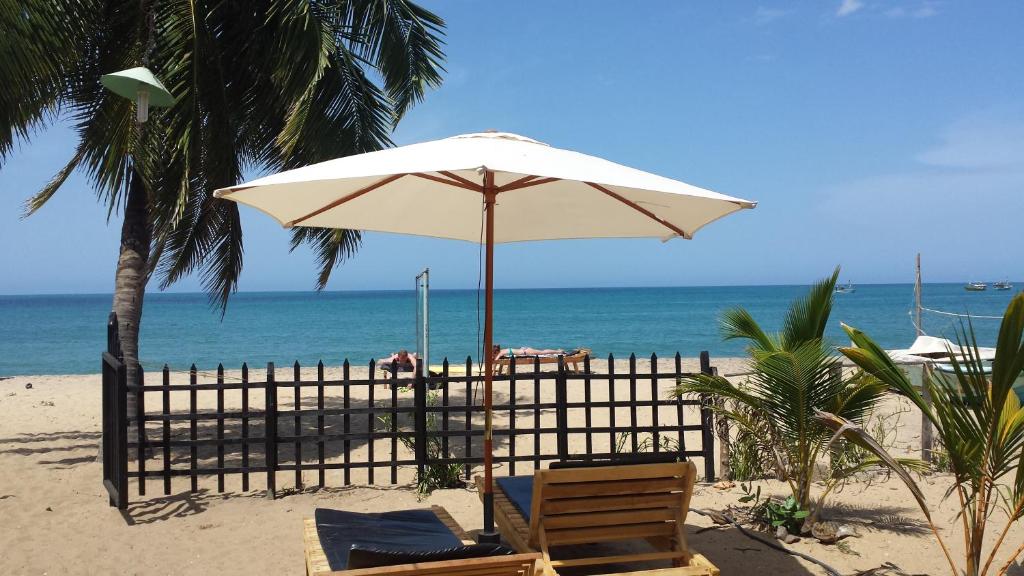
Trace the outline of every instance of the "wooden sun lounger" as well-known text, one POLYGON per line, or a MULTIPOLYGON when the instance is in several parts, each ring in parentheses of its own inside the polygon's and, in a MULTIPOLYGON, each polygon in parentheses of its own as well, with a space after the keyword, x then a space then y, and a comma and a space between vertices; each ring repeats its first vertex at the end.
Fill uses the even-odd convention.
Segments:
MULTIPOLYGON (((533 480, 529 519, 524 516, 496 482, 494 488, 495 520, 503 537, 519 552, 541 552, 547 574, 557 574, 558 568, 664 560, 672 561, 674 568, 620 573, 653 576, 719 576, 719 570, 703 556, 690 551, 686 541, 684 524, 696 476, 696 468, 692 462, 614 465, 536 471, 533 480), (644 539, 653 544, 658 551, 567 559, 551 560, 550 549, 556 546, 624 541, 644 539)), ((483 479, 477 476, 477 485, 482 498, 483 479)))
MULTIPOLYGON (((497 375, 502 375, 514 359, 516 366, 532 367, 539 361, 540 364, 557 364, 559 359, 559 355, 526 355, 510 357, 503 355, 495 359, 494 367, 497 375)), ((566 365, 575 373, 579 372, 579 365, 590 352, 588 349, 581 349, 573 353, 561 355, 566 365)))
MULTIPOLYGON (((307 576, 509 576, 541 576, 543 572, 539 553, 531 553, 468 559, 429 562, 337 571, 331 570, 317 532, 316 521, 312 518, 305 518, 304 523, 304 535, 306 570, 307 576)), ((433 505, 432 510, 443 523, 467 546, 475 543, 443 507, 433 505)))

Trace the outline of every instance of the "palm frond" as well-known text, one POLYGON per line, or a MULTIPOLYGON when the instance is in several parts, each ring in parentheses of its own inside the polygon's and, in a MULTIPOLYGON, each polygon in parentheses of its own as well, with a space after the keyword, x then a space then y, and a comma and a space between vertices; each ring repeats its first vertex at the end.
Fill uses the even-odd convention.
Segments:
POLYGON ((354 230, 301 227, 293 229, 291 241, 291 252, 303 244, 310 244, 315 253, 320 270, 316 285, 317 290, 325 289, 332 271, 350 257, 356 253, 361 242, 361 232, 354 230))
POLYGON ((812 285, 807 294, 792 304, 785 318, 782 331, 779 339, 783 347, 787 349, 809 340, 822 339, 830 316, 834 295, 835 287, 841 269, 837 266, 831 277, 827 278, 812 285))

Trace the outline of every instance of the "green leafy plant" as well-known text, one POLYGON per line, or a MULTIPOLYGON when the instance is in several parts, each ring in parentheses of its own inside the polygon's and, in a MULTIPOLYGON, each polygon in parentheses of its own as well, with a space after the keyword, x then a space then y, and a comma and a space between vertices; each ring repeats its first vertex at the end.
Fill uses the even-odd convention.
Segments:
MULTIPOLYGON (((1004 314, 990 372, 981 359, 973 327, 961 326, 957 350, 950 350, 953 376, 925 380, 923 385, 931 398, 931 403, 912 385, 907 376, 871 338, 853 327, 843 326, 854 346, 839 349, 846 357, 917 406, 934 428, 943 448, 953 479, 949 493, 955 493, 961 505, 958 517, 961 523, 965 554, 963 570, 958 567, 933 521, 923 494, 905 468, 895 459, 862 427, 846 418, 823 410, 817 414, 818 421, 835 431, 834 439, 844 438, 871 452, 891 468, 906 484, 916 499, 949 563, 952 574, 983 576, 991 573, 995 559, 1013 524, 1024 518, 1024 409, 1012 388, 1024 368, 1024 293, 1012 299, 1004 314), (983 541, 994 512, 1001 508, 1007 519, 987 555, 983 554, 983 541)), ((1024 551, 1024 542, 1020 542, 995 574, 1003 576, 1024 551)))
MULTIPOLYGON (((428 411, 426 418, 427 440, 427 462, 423 467, 422 472, 417 471, 416 480, 417 492, 421 497, 425 497, 437 489, 460 487, 464 485, 463 476, 465 472, 465 465, 458 463, 446 463, 438 461, 447 458, 443 448, 442 437, 436 433, 440 428, 437 412, 428 411)), ((407 450, 415 452, 415 439, 407 435, 399 436, 400 441, 407 450)), ((427 394, 427 407, 439 406, 440 396, 435 391, 427 394)), ((390 428, 392 421, 390 415, 378 416, 378 421, 386 428, 390 428)))
MULTIPOLYGON (((841 479, 825 470, 827 486, 816 502, 812 500, 811 488, 816 476, 818 462, 826 449, 832 432, 813 418, 816 410, 833 412, 861 424, 887 389, 875 378, 863 373, 844 374, 836 350, 824 340, 824 331, 832 309, 834 288, 840 271, 837 267, 832 276, 813 285, 806 295, 792 303, 779 333, 771 334, 762 329, 747 310, 736 309, 726 312, 721 322, 725 339, 747 340, 752 374, 746 386, 739 386, 722 377, 702 374, 683 379, 676 388, 675 394, 707 394, 724 402, 714 402, 714 407, 741 430, 761 438, 769 449, 782 479, 788 483, 797 508, 811 511, 816 516, 827 495, 841 479)), ((853 471, 845 469, 837 472, 848 473, 853 471)))
POLYGON ((811 514, 808 510, 801 508, 795 498, 790 496, 781 502, 768 498, 761 500, 761 487, 757 486, 755 491, 749 484, 741 483, 741 488, 744 493, 739 499, 740 503, 750 504, 751 508, 750 517, 755 520, 762 522, 766 526, 773 528, 784 527, 792 534, 799 534, 804 520, 811 514))
MULTIPOLYGON (((719 415, 726 412, 741 415, 746 426, 737 427, 732 434, 719 436, 719 441, 723 443, 723 450, 728 454, 727 459, 728 467, 724 467, 722 471, 727 471, 728 479, 742 482, 770 477, 784 478, 784 474, 779 471, 772 447, 768 440, 771 436, 767 421, 763 418, 761 413, 739 402, 728 400, 723 400, 718 403, 719 415)), ((748 384, 739 384, 740 388, 746 388, 748 384)))
POLYGON ((774 528, 784 526, 790 533, 797 534, 801 530, 804 519, 808 517, 810 513, 808 510, 801 508, 799 504, 793 496, 789 496, 782 504, 770 499, 763 502, 763 516, 767 523, 774 528))

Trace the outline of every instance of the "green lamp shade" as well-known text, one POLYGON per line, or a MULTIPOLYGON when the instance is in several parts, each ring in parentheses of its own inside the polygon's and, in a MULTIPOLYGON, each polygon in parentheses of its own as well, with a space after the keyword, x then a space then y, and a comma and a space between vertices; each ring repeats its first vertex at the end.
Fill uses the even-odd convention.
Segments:
POLYGON ((144 67, 137 67, 101 76, 100 80, 104 87, 125 98, 135 101, 140 91, 148 92, 148 105, 158 107, 168 107, 174 104, 174 99, 172 95, 152 73, 151 71, 144 67))

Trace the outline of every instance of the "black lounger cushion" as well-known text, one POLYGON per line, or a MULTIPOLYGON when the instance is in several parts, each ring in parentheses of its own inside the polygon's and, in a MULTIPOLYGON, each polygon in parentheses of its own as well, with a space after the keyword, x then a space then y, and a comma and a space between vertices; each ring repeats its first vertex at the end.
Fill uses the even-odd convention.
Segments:
POLYGON ((514 550, 498 544, 478 544, 427 551, 404 551, 366 547, 356 544, 350 548, 347 565, 348 569, 369 568, 402 564, 432 562, 514 554, 514 550))
POLYGON ((319 538, 331 570, 345 570, 348 565, 350 551, 353 546, 378 550, 390 550, 400 552, 429 552, 462 547, 462 541, 430 510, 412 510, 378 513, 359 513, 326 509, 315 509, 315 519, 319 538))

